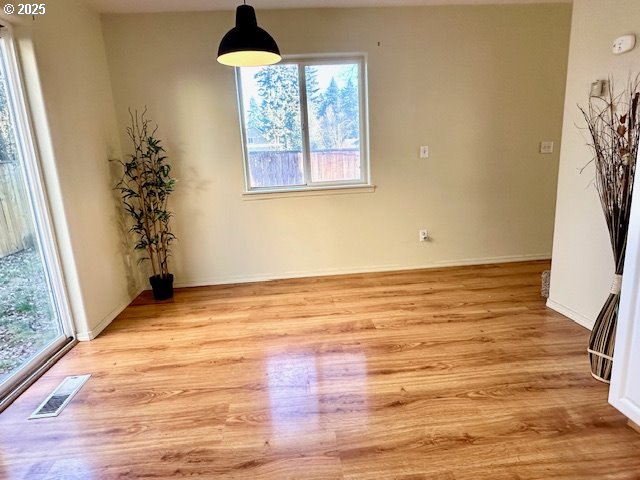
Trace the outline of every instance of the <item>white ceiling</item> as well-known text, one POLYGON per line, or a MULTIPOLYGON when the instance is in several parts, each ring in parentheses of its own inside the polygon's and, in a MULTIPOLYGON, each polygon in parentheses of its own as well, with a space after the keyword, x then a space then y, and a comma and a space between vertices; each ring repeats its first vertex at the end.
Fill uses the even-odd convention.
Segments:
MULTIPOLYGON (((252 5, 258 9, 281 8, 303 8, 336 7, 394 6, 402 6, 463 4, 467 5, 480 4, 555 3, 561 2, 570 3, 572 0, 249 0, 247 3, 252 5)), ((92 5, 101 13, 162 12, 222 10, 233 10, 243 0, 84 0, 92 5)))

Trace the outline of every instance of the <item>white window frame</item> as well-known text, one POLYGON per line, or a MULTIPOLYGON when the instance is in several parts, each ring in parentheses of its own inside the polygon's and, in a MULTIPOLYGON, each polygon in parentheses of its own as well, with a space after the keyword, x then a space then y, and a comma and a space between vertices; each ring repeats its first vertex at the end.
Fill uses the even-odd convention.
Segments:
POLYGON ((7 99, 13 115, 16 145, 20 152, 21 166, 23 177, 28 194, 31 213, 40 247, 53 308, 60 321, 62 333, 28 362, 10 375, 0 387, 0 412, 43 373, 76 342, 70 306, 62 269, 59 252, 47 199, 44 180, 35 141, 34 132, 24 87, 22 70, 17 52, 12 25, 0 18, 0 48, 4 48, 4 56, 0 55, 0 62, 4 57, 4 67, 7 74, 7 99))
POLYGON ((239 66, 235 70, 238 107, 242 145, 244 176, 244 194, 253 194, 314 191, 322 190, 335 191, 365 187, 372 188, 370 168, 369 143, 367 60, 366 54, 358 53, 349 54, 297 55, 285 56, 279 64, 292 64, 298 67, 300 99, 300 105, 304 185, 264 187, 252 187, 250 180, 248 141, 243 104, 241 75, 239 66), (308 122, 305 67, 318 65, 359 64, 358 84, 360 125, 360 180, 313 182, 311 178, 311 157, 308 122))

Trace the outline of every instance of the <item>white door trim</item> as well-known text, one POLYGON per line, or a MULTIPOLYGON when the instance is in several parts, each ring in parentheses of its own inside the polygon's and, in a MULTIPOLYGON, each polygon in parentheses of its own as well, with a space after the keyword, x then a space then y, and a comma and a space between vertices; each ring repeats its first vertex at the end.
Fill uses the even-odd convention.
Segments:
MULTIPOLYGON (((634 184, 634 198, 632 204, 624 272, 620 301, 612 375, 609 396, 609 402, 636 424, 640 424, 640 192, 640 174, 636 173, 634 184)), ((640 161, 639 157, 636 162, 640 161)))

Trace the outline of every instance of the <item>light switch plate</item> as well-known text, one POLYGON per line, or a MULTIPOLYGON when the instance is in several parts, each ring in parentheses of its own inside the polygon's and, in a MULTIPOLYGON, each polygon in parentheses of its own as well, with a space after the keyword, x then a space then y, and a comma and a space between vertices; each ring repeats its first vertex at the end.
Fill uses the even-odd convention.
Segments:
POLYGON ((593 97, 600 97, 603 95, 604 85, 605 84, 604 80, 597 80, 591 83, 590 92, 590 96, 593 97))
POLYGON ((427 159, 425 158, 429 158, 429 147, 427 146, 421 146, 420 149, 420 158, 427 159))
POLYGON ((554 149, 554 142, 552 141, 542 141, 540 144, 540 148, 539 152, 542 154, 552 154, 554 149))

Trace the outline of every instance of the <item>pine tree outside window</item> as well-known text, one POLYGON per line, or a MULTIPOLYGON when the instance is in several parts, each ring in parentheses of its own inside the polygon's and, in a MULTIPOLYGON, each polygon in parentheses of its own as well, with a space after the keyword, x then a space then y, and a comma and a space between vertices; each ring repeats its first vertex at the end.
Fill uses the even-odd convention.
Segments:
POLYGON ((276 65, 261 67, 243 67, 236 69, 241 128, 243 141, 246 190, 250 192, 267 192, 362 186, 370 186, 368 150, 366 90, 366 65, 364 56, 349 55, 308 58, 289 58, 276 65))

